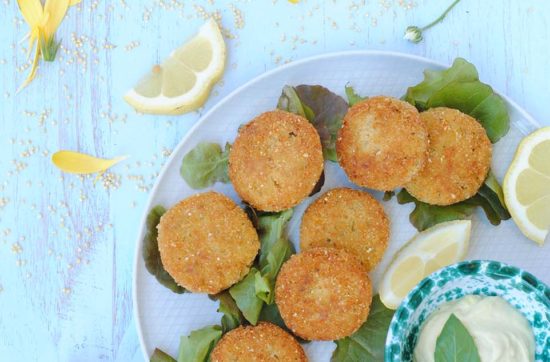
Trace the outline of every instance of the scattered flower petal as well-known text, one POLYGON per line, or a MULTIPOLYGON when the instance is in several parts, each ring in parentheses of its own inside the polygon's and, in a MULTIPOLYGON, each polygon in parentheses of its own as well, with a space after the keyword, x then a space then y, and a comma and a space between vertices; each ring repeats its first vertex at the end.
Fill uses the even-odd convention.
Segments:
POLYGON ((111 159, 104 159, 98 158, 85 154, 77 152, 62 150, 64 151, 59 151, 52 155, 52 161, 54 165, 64 172, 76 174, 81 174, 102 173, 119 162, 127 158, 127 156, 122 156, 111 159))

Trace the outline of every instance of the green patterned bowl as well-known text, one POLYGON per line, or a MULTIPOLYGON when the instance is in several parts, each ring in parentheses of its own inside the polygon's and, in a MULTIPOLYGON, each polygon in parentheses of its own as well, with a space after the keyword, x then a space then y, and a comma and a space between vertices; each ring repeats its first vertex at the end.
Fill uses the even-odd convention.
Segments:
POLYGON ((413 360, 413 353, 419 331, 421 326, 428 316, 442 304, 471 294, 502 297, 523 314, 532 326, 536 342, 535 361, 546 362, 550 361, 550 288, 531 274, 518 268, 495 261, 483 261, 475 260, 463 262, 449 266, 435 272, 420 282, 407 296, 396 311, 390 324, 385 347, 385 362, 408 362, 413 360))

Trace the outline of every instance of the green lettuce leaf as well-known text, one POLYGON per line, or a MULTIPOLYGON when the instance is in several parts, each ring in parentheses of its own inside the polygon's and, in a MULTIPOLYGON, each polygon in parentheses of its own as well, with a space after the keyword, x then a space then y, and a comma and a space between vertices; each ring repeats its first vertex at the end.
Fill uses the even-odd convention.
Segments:
POLYGON ((277 108, 298 114, 307 118, 314 126, 317 130, 320 136, 323 149, 324 159, 337 162, 336 147, 335 147, 337 135, 348 108, 347 102, 341 97, 335 94, 326 88, 318 85, 300 85, 295 87, 285 86, 277 104, 277 108))
POLYGON ((360 328, 357 332, 348 337, 335 341, 337 347, 333 353, 331 360, 333 362, 360 362, 362 361, 383 362, 386 336, 394 311, 385 307, 377 294, 373 299, 370 312, 366 322, 360 328))
POLYGON ((478 73, 474 65, 462 58, 456 58, 451 67, 443 71, 431 70, 428 69, 424 71, 424 80, 415 86, 409 87, 405 96, 405 100, 421 110, 428 109, 427 104, 432 95, 446 86, 454 82, 467 82, 478 81, 479 79, 478 73))
POLYGON ((509 212, 506 207, 502 188, 498 182, 498 181, 492 172, 490 172, 487 178, 482 186, 478 191, 478 195, 487 202, 483 202, 490 207, 498 217, 501 220, 508 220, 511 216, 509 212))
POLYGON ((271 280, 268 277, 264 276, 260 273, 255 273, 255 292, 256 296, 264 302, 268 304, 272 304, 274 299, 274 285, 271 284, 271 280))
POLYGON ((295 251, 293 244, 288 240, 285 230, 288 223, 293 213, 292 208, 275 214, 269 213, 258 216, 258 229, 261 245, 258 261, 258 265, 261 275, 257 275, 257 295, 268 304, 272 304, 274 299, 274 290, 276 278, 283 263, 286 262, 295 251))
POLYGON ((278 213, 260 213, 253 211, 256 215, 256 222, 261 245, 259 259, 259 265, 261 269, 267 265, 267 258, 271 250, 281 238, 286 238, 285 228, 293 214, 292 208, 278 213))
POLYGON ((415 203, 415 207, 409 217, 411 224, 413 224, 418 231, 422 231, 437 224, 448 221, 466 219, 473 214, 477 205, 467 202, 467 200, 448 206, 444 206, 432 205, 419 201, 411 195, 403 188, 397 195, 397 200, 399 204, 415 203))
POLYGON ((209 360, 209 355, 216 344, 220 339, 222 335, 222 328, 217 325, 213 326, 208 326, 191 332, 189 336, 182 336, 180 341, 179 352, 177 362, 205 362, 209 360))
POLYGON ((256 285, 256 275, 260 275, 260 272, 254 266, 244 278, 229 289, 229 293, 236 303, 243 315, 249 323, 256 325, 262 308, 264 304, 263 300, 257 296, 256 285))
POLYGON ((146 224, 147 230, 143 242, 143 249, 142 253, 147 271, 154 276, 160 284, 176 293, 180 294, 185 292, 185 289, 177 284, 164 268, 161 259, 157 239, 158 235, 157 226, 159 224, 161 216, 166 212, 165 208, 157 204, 149 213, 146 220, 146 224))
POLYGON ((180 174, 190 187, 194 189, 201 189, 212 185, 217 182, 229 183, 228 170, 228 161, 231 145, 227 142, 224 151, 218 143, 208 143, 204 142, 198 144, 195 148, 188 152, 183 158, 180 170, 180 174))
POLYGON ((291 257, 295 252, 293 245, 288 239, 286 235, 286 226, 293 213, 292 209, 287 210, 277 213, 261 213, 248 206, 246 210, 258 231, 261 246, 259 255, 254 266, 250 271, 245 278, 230 288, 229 292, 242 312, 247 321, 255 325, 257 322, 262 309, 267 305, 273 304, 274 300, 274 291, 276 278, 283 263, 291 257))
POLYGON ((434 362, 454 362, 459 361, 480 362, 480 358, 478 350, 474 340, 466 328, 458 318, 453 314, 451 314, 436 341, 436 346, 434 354, 434 362))
POLYGON ((283 110, 299 115, 307 119, 311 122, 315 116, 312 110, 308 106, 303 104, 300 99, 296 92, 295 88, 287 85, 283 87, 282 93, 278 101, 277 108, 283 110))
POLYGON ((277 307, 276 303, 264 306, 260 314, 259 321, 266 321, 275 324, 291 333, 293 333, 288 328, 284 322, 277 307))
POLYGON ((350 107, 364 100, 368 99, 368 97, 364 97, 360 96, 357 94, 352 86, 346 85, 345 87, 345 91, 347 99, 348 99, 348 103, 350 107))
POLYGON ((178 362, 174 358, 169 355, 161 350, 156 348, 150 358, 150 362, 178 362))
POLYGON ((476 195, 468 199, 458 203, 446 206, 430 205, 417 200, 403 188, 397 195, 397 200, 399 204, 415 203, 415 207, 409 217, 411 223, 420 231, 424 230, 439 223, 449 221, 466 219, 474 213, 477 207, 481 207, 492 225, 499 225, 501 221, 510 219, 510 215, 505 205, 502 192, 502 188, 492 173, 491 171, 476 195))
POLYGON ((425 79, 421 83, 408 89, 404 99, 422 111, 434 107, 447 107, 457 109, 477 119, 485 129, 490 140, 495 143, 509 131, 509 117, 507 107, 502 98, 497 95, 489 85, 483 83, 479 80, 478 73, 474 65, 461 58, 457 58, 451 67, 442 71, 425 70, 425 79))
POLYGON ((235 301, 230 294, 228 290, 226 290, 214 295, 209 295, 209 298, 214 301, 218 301, 219 303, 218 312, 223 314, 221 321, 222 328, 223 334, 245 323, 245 319, 242 313, 239 309, 235 301))

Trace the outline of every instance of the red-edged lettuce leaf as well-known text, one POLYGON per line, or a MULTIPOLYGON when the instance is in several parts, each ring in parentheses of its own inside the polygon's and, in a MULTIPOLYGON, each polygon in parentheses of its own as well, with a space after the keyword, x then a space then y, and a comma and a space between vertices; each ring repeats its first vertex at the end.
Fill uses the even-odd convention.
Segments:
POLYGON ((348 110, 348 104, 342 97, 319 85, 300 85, 295 87, 285 86, 277 104, 277 108, 301 115, 307 118, 314 126, 317 130, 320 136, 323 149, 324 159, 337 162, 336 147, 335 147, 337 135, 342 123, 343 118, 348 110))

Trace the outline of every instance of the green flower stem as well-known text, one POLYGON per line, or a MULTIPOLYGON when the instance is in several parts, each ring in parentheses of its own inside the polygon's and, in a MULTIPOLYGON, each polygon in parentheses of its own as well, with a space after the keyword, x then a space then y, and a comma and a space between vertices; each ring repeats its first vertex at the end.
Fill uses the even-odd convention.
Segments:
POLYGON ((429 24, 421 28, 422 31, 426 30, 432 27, 443 20, 446 16, 461 0, 455 0, 439 17, 429 24))
POLYGON ((42 38, 40 41, 40 49, 44 60, 50 62, 54 61, 60 44, 60 42, 56 42, 54 36, 50 37, 52 38, 46 39, 42 38))

